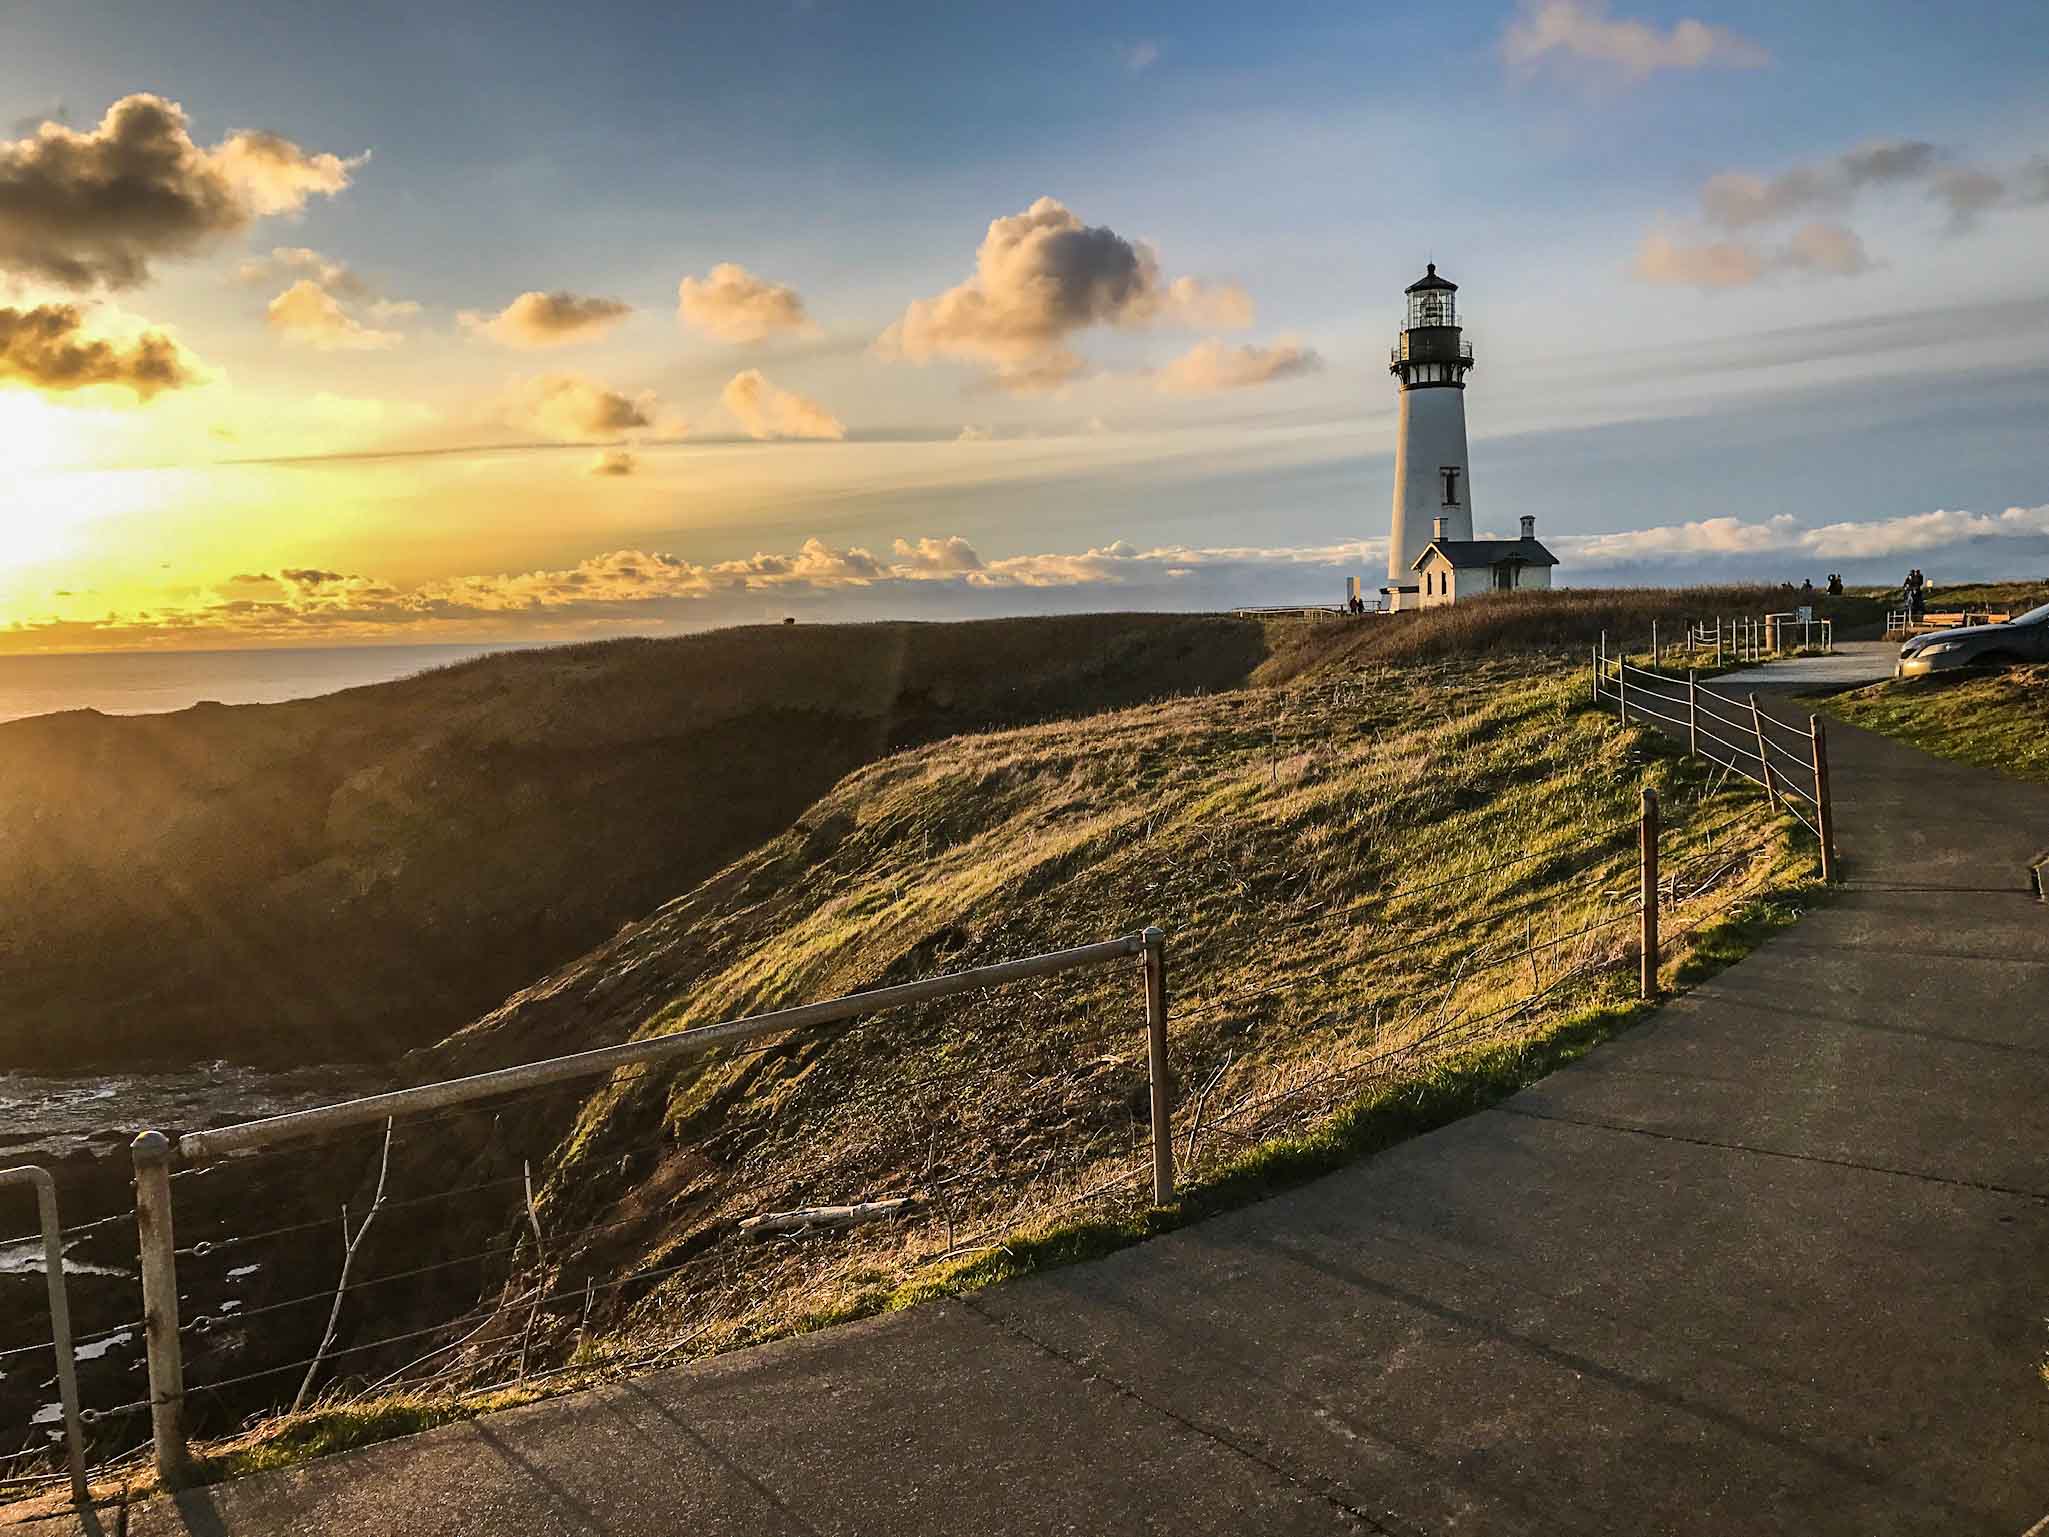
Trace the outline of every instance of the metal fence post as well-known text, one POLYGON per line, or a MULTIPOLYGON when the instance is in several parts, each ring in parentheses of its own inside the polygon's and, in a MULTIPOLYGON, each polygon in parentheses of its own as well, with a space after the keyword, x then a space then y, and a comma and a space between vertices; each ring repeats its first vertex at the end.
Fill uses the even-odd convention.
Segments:
POLYGON ((1147 927, 1142 934, 1147 1023, 1154 1172, 1154 1205, 1163 1207, 1173 1203, 1175 1179, 1171 1115, 1171 1091, 1167 1052, 1167 1002, 1164 952, 1165 932, 1157 927, 1147 927))
POLYGON ((1655 791, 1646 785, 1641 792, 1640 825, 1641 943, 1640 995, 1644 1000, 1658 997, 1659 943, 1659 849, 1660 813, 1655 791))
POLYGON ((169 1176, 170 1142, 161 1132, 144 1131, 132 1143, 154 1454, 159 1479, 166 1488, 179 1489, 190 1481, 190 1463, 183 1423, 184 1381, 179 1325, 175 1246, 169 1176))
POLYGON ((1835 879, 1835 853, 1831 791, 1829 783, 1825 731, 1823 723, 1818 716, 1810 715, 1812 758, 1823 881, 1831 885, 1835 879))
POLYGON ((1651 647, 1653 667, 1653 671, 1659 670, 1661 663, 1658 624, 1654 618, 1651 624, 1651 647))
POLYGON ((1723 634, 1724 620, 1718 615, 1716 624, 1715 647, 1715 664, 1718 670, 1723 666, 1723 634))
POLYGON ((1698 756, 1697 705, 1697 693, 1698 689, 1696 669, 1689 668, 1687 674, 1689 752, 1698 756))
POLYGON ((24 1183, 34 1186, 42 1239, 51 1335, 66 1441, 67 1458, 74 1503, 82 1507, 90 1502, 84 1467, 80 1412, 63 1255, 63 1239, 54 1180, 47 1170, 37 1166, 26 1165, 0 1170, 0 1185, 24 1183))
POLYGON ((1779 805, 1768 754, 1767 741, 1763 730, 1761 711, 1753 691, 1748 695, 1762 776, 1762 780, 1770 809, 1777 813, 1779 805))
POLYGON ((1617 687, 1617 697, 1620 722, 1626 724, 1627 720, 1626 687, 1626 678, 1627 666, 1626 657, 1618 658, 1617 687))

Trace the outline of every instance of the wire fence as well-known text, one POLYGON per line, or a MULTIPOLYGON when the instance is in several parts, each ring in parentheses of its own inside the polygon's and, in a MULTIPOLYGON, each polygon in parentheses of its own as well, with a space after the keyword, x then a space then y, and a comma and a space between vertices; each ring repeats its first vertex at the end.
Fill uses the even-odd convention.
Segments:
MULTIPOLYGON (((1596 696, 1732 743, 1758 752, 1745 777, 1783 780, 1777 801, 1741 800, 1715 782, 1667 808, 1657 880, 1645 887, 1635 820, 1619 820, 1563 844, 1463 860, 1453 872, 1261 920, 1277 980, 1253 987, 1213 985, 1204 967, 1154 976, 1143 936, 1112 943, 1127 964, 1032 972, 892 1003, 890 987, 784 1013, 752 1035, 719 1024, 715 1049, 631 1061, 632 1042, 594 1068, 545 1082, 488 1074, 456 1101, 382 1096, 285 1139, 239 1127, 182 1138, 185 1166, 162 1171, 171 1296, 137 1306, 135 1270, 105 1280, 78 1350, 107 1344, 84 1387, 87 1460, 102 1476, 166 1457, 164 1409, 176 1437, 226 1438, 299 1408, 358 1404, 394 1392, 462 1397, 526 1391, 569 1375, 636 1370, 862 1311, 1065 1222, 1135 1218, 1156 1202, 1162 1139, 1179 1182, 1220 1180, 1274 1139, 1306 1134, 1346 1106, 1462 1053, 1518 1041, 1573 1010, 1632 995, 1650 914, 1665 919, 1664 963, 1678 965, 1692 936, 1749 900, 1773 880, 1803 801, 1788 777, 1800 732, 1717 694, 1674 703, 1669 680, 1622 663, 1596 672, 1596 696), (1155 997, 1163 1042, 1171 1022, 1172 1068, 1149 1051, 1155 997), (177 1317, 152 1339, 147 1318, 177 1317)), ((0 1448, 0 1496, 63 1484, 46 1418, 0 1448)), ((131 1212, 65 1229, 99 1255, 119 1252, 131 1212)), ((0 1388, 16 1362, 47 1362, 52 1345, 10 1338, 0 1349, 0 1388)))
POLYGON ((1835 854, 1824 735, 1818 717, 1810 716, 1805 726, 1780 720, 1762 708, 1754 691, 1740 700, 1700 681, 1693 671, 1681 678, 1637 666, 1596 648, 1591 669, 1594 702, 1614 704, 1622 721, 1648 719, 1686 741, 1688 750, 1740 774, 1765 790, 1768 805, 1789 813, 1821 846, 1824 879, 1832 878, 1835 854))

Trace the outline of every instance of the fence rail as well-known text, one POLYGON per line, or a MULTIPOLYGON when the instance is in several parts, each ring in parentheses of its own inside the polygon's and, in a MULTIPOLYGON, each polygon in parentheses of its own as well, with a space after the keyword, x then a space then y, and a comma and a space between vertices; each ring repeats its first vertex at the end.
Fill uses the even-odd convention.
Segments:
MULTIPOLYGON (((388 1165, 391 1126, 397 1119, 607 1075, 623 1068, 671 1065, 771 1036, 783 1037, 891 1009, 1134 957, 1142 958, 1152 1130, 1152 1192, 1158 1206, 1174 1200, 1174 1155, 1169 1108, 1165 931, 1149 927, 1139 933, 642 1040, 182 1136, 175 1151, 191 1164, 223 1159, 381 1123, 386 1127, 385 1157, 388 1165)), ((174 1228, 169 1178, 173 1144, 153 1130, 135 1138, 134 1155, 153 1442, 159 1475, 172 1488, 190 1480, 184 1409, 187 1395, 174 1228)), ((305 1368, 308 1387, 325 1359, 447 1332, 467 1319, 334 1350, 332 1325, 312 1358, 208 1382, 213 1391, 305 1368)), ((381 1172, 377 1196, 347 1245, 342 1278, 330 1296, 336 1311, 349 1285, 348 1262, 384 1204, 381 1172)), ((617 1284, 653 1279, 660 1271, 640 1271, 617 1284)), ((535 1318, 544 1298, 521 1299, 535 1318)), ((501 1311, 493 1307, 479 1315, 485 1326, 501 1311)))
POLYGON ((1918 612, 1903 608, 1887 612, 1885 639, 1906 638, 1929 630, 2004 623, 2011 619, 2011 614, 1967 610, 1931 612, 1918 612))
POLYGON ((1764 710, 1753 691, 1740 700, 1699 681, 1697 669, 1688 669, 1682 677, 1636 666, 1620 656, 1607 654, 1605 636, 1592 655, 1592 694, 1596 703, 1614 702, 1621 719, 1650 718, 1684 736, 1690 752, 1721 764, 1763 787, 1769 807, 1787 812, 1818 840, 1824 882, 1834 881, 1836 854, 1824 727, 1819 717, 1811 714, 1804 727, 1779 720, 1764 710))

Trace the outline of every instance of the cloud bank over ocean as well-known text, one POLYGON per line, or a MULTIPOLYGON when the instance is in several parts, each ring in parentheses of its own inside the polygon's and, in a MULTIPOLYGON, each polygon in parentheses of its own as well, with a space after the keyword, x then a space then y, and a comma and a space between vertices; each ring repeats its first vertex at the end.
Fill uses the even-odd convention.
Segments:
MULTIPOLYGON (((609 550, 565 568, 482 574, 405 586, 366 575, 310 568, 236 574, 186 605, 109 615, 98 621, 18 621, 0 628, 0 652, 163 645, 203 635, 214 644, 287 645, 377 641, 570 639, 602 634, 671 632, 799 614, 818 620, 891 617, 966 617, 1109 609, 1194 610, 1295 602, 1334 603, 1348 575, 1378 585, 1386 541, 1369 539, 1315 546, 1141 546, 1123 538, 1078 551, 986 556, 960 535, 899 537, 883 552, 808 537, 794 551, 707 562, 645 549, 609 550)), ((1802 528, 1792 518, 1715 518, 1607 535, 1553 535, 1545 540, 1580 584, 1681 585, 1738 579, 1792 581, 1840 570, 1851 582, 1890 581, 1893 564, 1936 564, 1937 582, 2038 572, 2049 580, 2049 503, 1988 513, 1954 510, 1802 528)), ((630 475, 634 465, 604 456, 592 473, 630 475)))

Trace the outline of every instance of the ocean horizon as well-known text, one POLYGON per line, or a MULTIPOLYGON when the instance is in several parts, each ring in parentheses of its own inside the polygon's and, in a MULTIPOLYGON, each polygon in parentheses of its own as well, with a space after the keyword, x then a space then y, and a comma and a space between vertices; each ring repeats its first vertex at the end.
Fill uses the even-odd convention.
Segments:
POLYGON ((224 704, 278 703, 411 676, 428 669, 520 647, 503 644, 374 645, 198 651, 73 653, 0 656, 0 723, 81 708, 122 715, 175 712, 206 701, 224 704))

